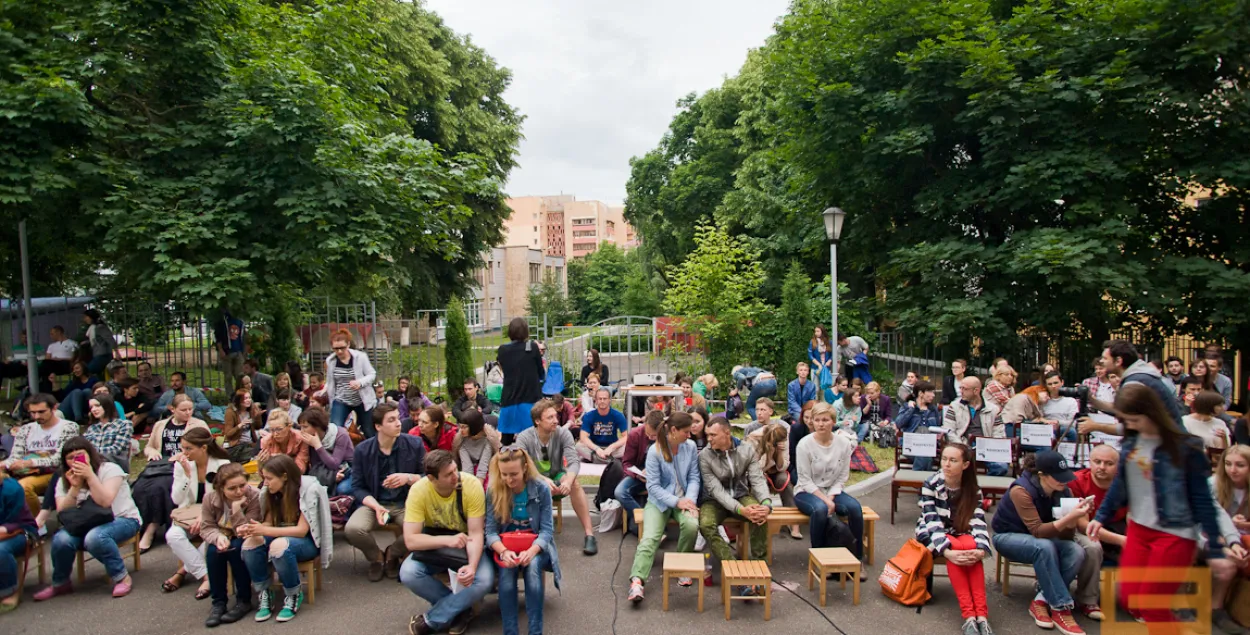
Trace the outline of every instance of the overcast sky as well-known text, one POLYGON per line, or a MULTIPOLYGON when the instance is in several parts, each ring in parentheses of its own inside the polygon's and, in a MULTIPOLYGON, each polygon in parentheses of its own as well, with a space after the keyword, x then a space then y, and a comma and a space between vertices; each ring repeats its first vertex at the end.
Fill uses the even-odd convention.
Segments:
POLYGON ((442 16, 452 29, 468 35, 514 75, 505 98, 525 116, 518 168, 513 171, 506 191, 512 196, 572 193, 582 200, 598 199, 613 205, 623 202, 631 157, 641 155, 656 146, 676 111, 676 100, 692 91, 701 93, 720 84, 726 76, 737 74, 749 49, 761 46, 773 30, 774 21, 787 11, 788 0, 634 0, 628 3, 587 0, 426 0, 426 5, 442 16))

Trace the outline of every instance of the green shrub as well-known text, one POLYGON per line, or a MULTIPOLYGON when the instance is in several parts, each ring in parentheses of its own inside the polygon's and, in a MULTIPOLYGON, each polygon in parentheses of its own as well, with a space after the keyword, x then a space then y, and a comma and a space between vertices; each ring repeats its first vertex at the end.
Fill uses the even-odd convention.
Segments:
POLYGON ((446 394, 453 399, 458 398, 463 390, 462 386, 465 379, 474 375, 471 335, 469 331, 463 305, 459 298, 454 298, 449 302, 446 316, 445 339, 446 382, 444 386, 446 394))

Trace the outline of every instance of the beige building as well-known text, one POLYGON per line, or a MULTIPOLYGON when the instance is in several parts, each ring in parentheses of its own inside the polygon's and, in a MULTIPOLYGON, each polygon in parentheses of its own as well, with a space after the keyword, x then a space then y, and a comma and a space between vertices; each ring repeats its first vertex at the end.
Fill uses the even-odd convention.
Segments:
POLYGON ((476 273, 478 288, 474 290, 474 301, 466 305, 466 317, 471 328, 493 329, 504 328, 513 317, 524 317, 528 315, 527 306, 529 289, 543 280, 550 273, 567 294, 567 279, 564 257, 545 254, 539 249, 517 245, 493 248, 487 253, 485 266, 476 273))
POLYGON ((624 248, 631 248, 637 245, 636 233, 623 219, 624 206, 611 206, 599 201, 579 201, 572 195, 534 196, 511 198, 506 201, 513 213, 505 222, 505 245, 542 249, 548 256, 577 257, 593 253, 604 240, 624 248))

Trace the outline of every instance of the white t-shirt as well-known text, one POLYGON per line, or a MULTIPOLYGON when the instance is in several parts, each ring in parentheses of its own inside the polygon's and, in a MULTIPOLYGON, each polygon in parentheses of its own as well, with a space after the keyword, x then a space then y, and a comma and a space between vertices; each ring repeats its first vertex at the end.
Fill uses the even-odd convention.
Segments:
POLYGON ((1204 446, 1208 448, 1216 448, 1225 447, 1229 431, 1224 421, 1213 417, 1205 422, 1196 415, 1191 414, 1183 416, 1183 424, 1188 432, 1203 439, 1204 446), (1220 436, 1221 432, 1224 436, 1220 436))
POLYGON ((1062 430, 1073 422, 1079 410, 1079 404, 1076 399, 1068 397, 1061 397, 1057 398, 1052 398, 1043 405, 1041 409, 1045 418, 1057 420, 1062 430))
MULTIPOLYGON (((125 474, 119 466, 111 462, 107 462, 101 466, 96 476, 102 483, 111 478, 122 477, 122 483, 112 503, 111 509, 115 518, 130 518, 142 524, 142 519, 131 495, 131 491, 125 474)), ((58 498, 64 496, 68 491, 68 480, 63 478, 58 480, 56 494, 58 498)), ((84 488, 79 491, 77 499, 80 504, 91 494, 88 489, 84 488)))
POLYGON ((27 453, 36 453, 42 456, 49 457, 59 453, 61 449, 60 442, 62 438, 62 428, 69 425, 77 427, 75 423, 61 419, 50 429, 45 429, 36 422, 29 423, 30 429, 28 433, 25 447, 27 453))
POLYGON ((1116 391, 1109 382, 1100 382, 1093 396, 1100 401, 1114 403, 1116 391))
POLYGON ((46 349, 47 354, 53 359, 58 360, 72 360, 78 347, 77 343, 69 339, 66 339, 59 342, 54 342, 48 345, 46 349))

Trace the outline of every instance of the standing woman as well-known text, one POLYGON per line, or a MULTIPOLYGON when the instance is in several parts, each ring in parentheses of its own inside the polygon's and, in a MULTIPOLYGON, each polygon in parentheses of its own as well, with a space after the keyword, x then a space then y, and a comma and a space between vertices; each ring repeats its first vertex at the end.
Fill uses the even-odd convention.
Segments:
POLYGON ((21 591, 18 576, 18 557, 24 556, 28 542, 36 540, 37 525, 25 499, 25 490, 15 478, 10 477, 6 471, 0 469, 0 614, 12 611, 17 607, 21 591))
POLYGON ((205 623, 205 627, 214 627, 224 623, 235 623, 253 611, 250 576, 241 554, 243 540, 235 535, 235 527, 261 520, 259 491, 249 484, 242 465, 230 462, 218 469, 214 490, 205 495, 202 505, 200 535, 205 546, 204 556, 212 600, 210 614, 205 623), (236 600, 235 606, 226 611, 229 592, 227 570, 233 572, 236 600))
POLYGON ((988 623, 988 610, 982 561, 991 554, 990 540, 981 501, 982 495, 973 466, 974 453, 967 445, 949 442, 943 449, 940 462, 940 471, 929 478, 922 487, 919 499, 920 514, 915 531, 916 539, 935 555, 947 559, 949 577, 956 593, 963 619, 962 635, 994 635, 988 623))
POLYGON ((181 439, 188 430, 199 428, 209 431, 207 424, 194 416, 194 404, 191 398, 185 395, 177 395, 172 399, 173 415, 169 418, 156 423, 144 451, 144 456, 151 462, 135 482, 133 496, 144 524, 143 533, 138 544, 142 554, 150 549, 158 528, 169 524, 174 504, 171 494, 176 466, 171 463, 172 459, 182 451, 181 439))
MULTIPOLYGON (((216 475, 222 466, 230 463, 230 456, 215 441, 210 431, 206 429, 195 429, 185 432, 180 442, 181 452, 173 457, 174 469, 171 496, 178 510, 196 510, 203 501, 205 496, 213 491, 216 475)), ((209 596, 209 583, 203 552, 192 543, 192 539, 200 535, 200 517, 198 513, 187 528, 177 522, 171 522, 165 536, 167 544, 182 564, 177 573, 162 584, 162 590, 168 594, 180 588, 188 574, 202 582, 196 593, 197 601, 209 596)))
POLYGON ((539 346, 529 338, 529 327, 527 321, 520 317, 511 319, 508 329, 510 342, 499 347, 497 353, 497 362, 504 375, 503 391, 501 396, 498 429, 502 436, 502 445, 511 445, 517 434, 533 426, 531 411, 533 405, 543 398, 542 386, 545 375, 542 356, 539 346))
POLYGON ((826 374, 832 379, 835 375, 833 371, 834 357, 833 350, 829 336, 823 325, 815 325, 813 336, 809 343, 808 355, 815 381, 820 385, 826 374))
MULTIPOLYGON (((644 509, 644 533, 639 542, 631 570, 629 600, 637 604, 644 599, 644 583, 652 567, 656 551, 670 519, 676 520, 679 526, 678 552, 687 553, 693 551, 698 533, 698 502, 701 486, 701 476, 697 450, 689 438, 692 419, 686 413, 678 412, 673 414, 660 425, 655 442, 647 452, 645 469, 648 500, 644 509)), ((694 582, 688 578, 679 578, 678 583, 682 586, 690 586, 694 582)))
POLYGON ((226 408, 223 431, 224 446, 233 461, 243 463, 251 460, 256 453, 258 444, 257 431, 261 429, 264 418, 264 412, 259 405, 255 403, 249 390, 239 389, 232 398, 230 406, 226 408))
POLYGON ((517 446, 502 450, 491 459, 489 469, 489 493, 486 510, 485 541, 488 548, 493 552, 498 571, 499 601, 503 622, 503 635, 519 635, 518 577, 525 575, 525 604, 529 635, 541 635, 543 631, 543 608, 545 596, 544 572, 553 572, 556 589, 560 588, 561 576, 553 529, 551 491, 540 476, 535 465, 525 451, 517 446))
MULTIPOLYGON (((793 426, 788 430, 780 423, 771 423, 749 434, 747 440, 753 444, 760 467, 768 483, 770 493, 778 494, 784 506, 792 507, 796 505, 790 468, 789 439, 793 426)), ((789 530, 790 536, 796 540, 803 539, 799 525, 790 525, 789 530)), ((803 413, 809 413, 811 408, 805 407, 803 413)), ((816 404, 809 400, 808 404, 816 404)))
POLYGON ((247 566, 253 589, 258 595, 255 621, 262 622, 272 617, 272 600, 269 588, 271 576, 269 566, 271 562, 284 590, 284 600, 276 621, 285 622, 294 618, 304 600, 297 563, 321 558, 322 569, 329 567, 332 555, 332 528, 325 489, 312 476, 302 476, 294 460, 288 455, 275 455, 265 462, 261 470, 264 486, 260 492, 262 522, 252 522, 236 527, 236 535, 243 538, 242 557, 247 566))
POLYGON ((104 321, 99 311, 95 309, 88 309, 83 313, 82 322, 87 325, 86 338, 91 350, 91 356, 87 371, 91 374, 99 373, 104 371, 113 358, 113 352, 116 346, 116 341, 110 328, 104 321))
MULTIPOLYGON (((1127 430, 1122 442, 1120 465, 1114 480, 1093 521, 1088 524, 1087 533, 1093 540, 1104 523, 1109 522, 1117 511, 1127 506, 1130 513, 1125 542, 1120 559, 1120 567, 1190 567, 1198 550, 1199 527, 1207 539, 1207 560, 1212 569, 1220 569, 1227 565, 1217 508, 1207 481, 1211 468, 1201 441, 1180 429, 1157 394, 1143 383, 1122 384, 1116 396, 1114 409, 1127 430)), ((1120 604, 1129 607, 1137 596, 1173 595, 1180 582, 1124 582, 1120 586, 1120 604)), ((1174 615, 1167 608, 1130 611, 1149 624, 1174 622, 1174 615)), ((1150 632, 1166 632, 1166 626, 1150 632)))
POLYGON ((330 400, 330 416, 333 423, 341 427, 345 426, 349 413, 356 413, 356 426, 365 439, 372 438, 376 433, 372 418, 372 410, 376 406, 377 400, 372 384, 376 378, 376 372, 365 353, 351 348, 352 336, 347 329, 341 328, 330 337, 333 354, 326 359, 326 393, 330 400))
POLYGON ((72 593, 73 587, 70 577, 78 551, 84 549, 103 565, 114 584, 112 594, 116 599, 131 593, 133 583, 117 545, 137 535, 142 520, 132 498, 125 474, 116 464, 106 461, 84 437, 77 437, 65 443, 61 451, 65 474, 56 486, 56 503, 63 525, 52 539, 51 551, 52 569, 52 584, 33 595, 36 601, 45 601, 57 596, 72 593), (77 528, 71 533, 70 513, 88 502, 112 512, 112 520, 94 526, 84 532, 77 528))
MULTIPOLYGON (((851 436, 833 432, 833 408, 823 403, 812 407, 812 432, 798 443, 796 458, 798 480, 796 487, 795 504, 800 511, 809 516, 809 534, 812 547, 817 548, 829 547, 829 535, 832 529, 830 520, 836 512, 848 516, 848 526, 856 541, 850 551, 862 561, 863 533, 863 516, 861 504, 843 489, 849 477, 850 459, 856 445, 851 436)), ((861 581, 866 580, 866 572, 861 571, 861 581)))
POLYGON ((597 374, 601 386, 608 386, 609 382, 609 370, 607 366, 602 363, 599 350, 591 348, 586 351, 585 360, 585 364, 581 370, 580 382, 582 386, 585 386, 590 374, 597 374))

